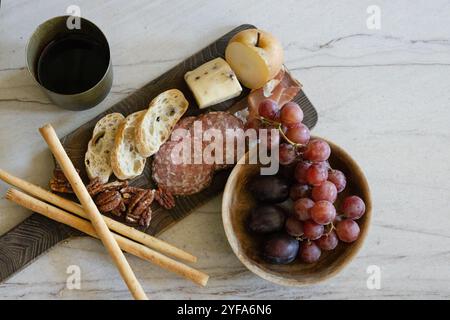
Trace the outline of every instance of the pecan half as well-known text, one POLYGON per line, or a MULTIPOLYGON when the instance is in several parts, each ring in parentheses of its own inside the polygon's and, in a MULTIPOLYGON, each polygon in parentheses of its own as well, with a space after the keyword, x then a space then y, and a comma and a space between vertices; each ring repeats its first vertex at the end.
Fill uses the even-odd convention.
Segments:
POLYGON ((95 178, 87 185, 87 189, 89 193, 92 197, 102 192, 107 191, 119 191, 119 190, 127 187, 129 182, 125 181, 116 181, 104 184, 101 182, 99 178, 95 178))
POLYGON ((166 209, 172 209, 174 206, 175 208, 175 200, 172 194, 169 192, 160 187, 156 190, 155 195, 155 199, 160 205, 166 209))
POLYGON ((95 201, 100 212, 103 213, 111 212, 111 211, 115 210, 120 207, 122 202, 122 198, 119 192, 117 191, 106 191, 101 193, 97 196, 95 201))
POLYGON ((126 206, 122 198, 122 202, 121 200, 120 205, 110 212, 114 215, 119 217, 123 215, 122 214, 126 211, 126 206))
POLYGON ((129 203, 126 217, 126 221, 130 223, 137 223, 143 226, 148 226, 150 222, 151 216, 151 210, 150 206, 154 199, 154 190, 142 190, 135 194, 129 203))
POLYGON ((95 178, 90 181, 90 182, 86 187, 91 197, 93 197, 102 191, 103 184, 101 182, 99 178, 95 178))
POLYGON ((57 180, 53 178, 52 178, 49 183, 50 190, 54 192, 61 193, 73 193, 72 187, 71 187, 70 183, 63 181, 57 180))
MULTIPOLYGON (((73 190, 69 182, 60 168, 55 168, 53 172, 53 176, 50 180, 49 184, 50 188, 51 191, 61 193, 73 193, 73 190)), ((76 172, 79 172, 78 168, 76 172)))
POLYGON ((141 217, 139 221, 139 225, 143 226, 147 228, 150 224, 152 216, 152 211, 150 207, 148 207, 146 211, 141 215, 141 217))

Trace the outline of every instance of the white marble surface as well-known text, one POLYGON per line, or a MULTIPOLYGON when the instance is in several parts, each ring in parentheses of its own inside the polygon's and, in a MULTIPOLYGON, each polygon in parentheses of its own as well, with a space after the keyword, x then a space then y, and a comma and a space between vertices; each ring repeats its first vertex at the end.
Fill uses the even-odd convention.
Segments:
MULTIPOLYGON (((220 215, 220 196, 166 232, 162 237, 198 255, 200 259, 198 267, 211 275, 208 287, 201 288, 133 257, 128 259, 150 297, 155 299, 266 298, 298 299, 401 298, 450 298, 450 150, 449 146, 450 132, 450 50, 450 1, 360 1, 296 1, 244 0, 211 1, 203 0, 175 1, 69 1, 3 0, 0 11, 0 166, 36 183, 46 184, 52 168, 50 155, 37 131, 39 125, 52 122, 60 135, 66 134, 240 23, 252 23, 273 33, 283 41, 286 51, 287 65, 304 85, 305 91, 320 113, 320 119, 314 133, 329 138, 349 151, 364 169, 372 189, 374 204, 374 219, 366 242, 356 259, 340 274, 322 284, 301 288, 286 288, 267 283, 246 270, 233 254, 225 238, 220 215), (38 24, 50 17, 63 14, 69 4, 79 4, 83 15, 100 26, 108 37, 112 50, 115 78, 111 94, 96 109, 75 113, 61 110, 51 104, 31 80, 24 68, 24 49, 27 39, 38 24), (381 267, 381 290, 369 290, 366 286, 366 267, 373 264, 381 267), (367 7, 375 3, 381 7, 381 30, 369 30, 366 25, 367 7)), ((130 295, 100 243, 87 237, 61 244, 0 286, 0 299, 129 299, 130 295), (66 285, 66 267, 73 264, 80 265, 82 273, 82 290, 67 290, 66 285)), ((0 233, 5 232, 30 214, 1 198, 0 203, 0 233)), ((4 194, 8 186, 0 182, 0 195, 4 194)))

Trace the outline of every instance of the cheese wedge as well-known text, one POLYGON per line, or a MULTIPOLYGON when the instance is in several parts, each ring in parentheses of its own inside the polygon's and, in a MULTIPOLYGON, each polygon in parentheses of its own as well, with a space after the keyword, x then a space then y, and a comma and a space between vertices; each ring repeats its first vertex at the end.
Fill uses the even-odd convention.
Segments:
POLYGON ((185 74, 185 80, 193 93, 199 107, 204 108, 217 104, 240 95, 242 88, 234 72, 225 60, 221 58, 216 58, 185 74))

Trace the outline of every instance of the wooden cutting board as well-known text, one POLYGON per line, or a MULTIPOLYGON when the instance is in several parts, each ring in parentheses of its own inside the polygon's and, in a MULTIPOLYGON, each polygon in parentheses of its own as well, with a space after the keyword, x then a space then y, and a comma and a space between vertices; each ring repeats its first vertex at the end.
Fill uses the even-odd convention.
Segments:
MULTIPOLYGON (((74 164, 81 172, 82 178, 87 181, 84 165, 84 156, 96 122, 105 115, 114 112, 120 112, 125 116, 131 113, 144 109, 155 96, 164 91, 173 88, 177 88, 183 92, 190 104, 189 108, 185 115, 196 115, 206 111, 199 109, 192 94, 184 81, 185 73, 214 58, 224 56, 226 46, 231 37, 240 31, 256 27, 246 24, 238 27, 225 35, 210 45, 179 64, 96 117, 60 140, 74 164)), ((49 220, 35 213, 19 225, 0 237, 0 282, 8 277, 57 243, 79 233, 58 223, 49 220)), ((140 229, 145 232, 152 235, 157 235, 198 208, 223 190, 231 170, 220 171, 216 174, 210 187, 197 194, 184 197, 177 197, 175 209, 166 210, 155 204, 150 226, 146 230, 140 229)), ((302 90, 294 99, 301 107, 304 113, 304 122, 311 130, 317 122, 317 112, 302 90)), ((150 162, 149 160, 142 176, 132 180, 131 185, 148 188, 154 186, 151 177, 150 162)), ((210 109, 223 111, 247 97, 249 90, 244 90, 240 96, 217 105, 210 109)))

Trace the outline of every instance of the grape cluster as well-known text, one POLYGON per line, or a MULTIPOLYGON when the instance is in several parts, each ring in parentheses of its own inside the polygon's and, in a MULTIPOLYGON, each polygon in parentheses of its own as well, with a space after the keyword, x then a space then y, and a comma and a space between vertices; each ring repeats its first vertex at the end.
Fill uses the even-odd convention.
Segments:
POLYGON ((264 202, 264 205, 254 208, 250 217, 249 228, 251 232, 270 235, 263 248, 263 256, 268 262, 280 264, 290 263, 298 257, 305 263, 313 263, 318 261, 323 251, 335 250, 339 242, 350 243, 358 240, 360 229, 357 220, 365 214, 365 202, 359 197, 354 195, 344 198, 340 207, 336 210, 335 203, 339 194, 345 189, 347 181, 344 173, 331 167, 328 161, 331 154, 331 148, 326 141, 319 139, 310 139, 309 129, 301 123, 303 119, 303 113, 300 107, 295 102, 289 102, 279 109, 277 104, 271 100, 264 100, 259 107, 260 121, 279 128, 283 140, 280 141, 279 152, 280 165, 293 169, 294 182, 290 183, 286 177, 274 176, 258 176, 253 181, 252 193, 259 202, 264 202), (289 198, 293 201, 292 212, 286 212, 281 209, 279 204, 289 198))
MULTIPOLYGON (((254 121, 258 121, 269 128, 275 128, 279 129, 281 135, 286 142, 280 144, 280 163, 287 165, 293 162, 296 157, 296 152, 298 148, 307 144, 310 139, 310 132, 307 126, 302 123, 304 115, 303 112, 298 104, 294 102, 288 102, 280 109, 277 103, 269 98, 261 102, 258 109, 260 117, 254 121)), ((259 126, 254 124, 253 124, 253 126, 259 126)))

